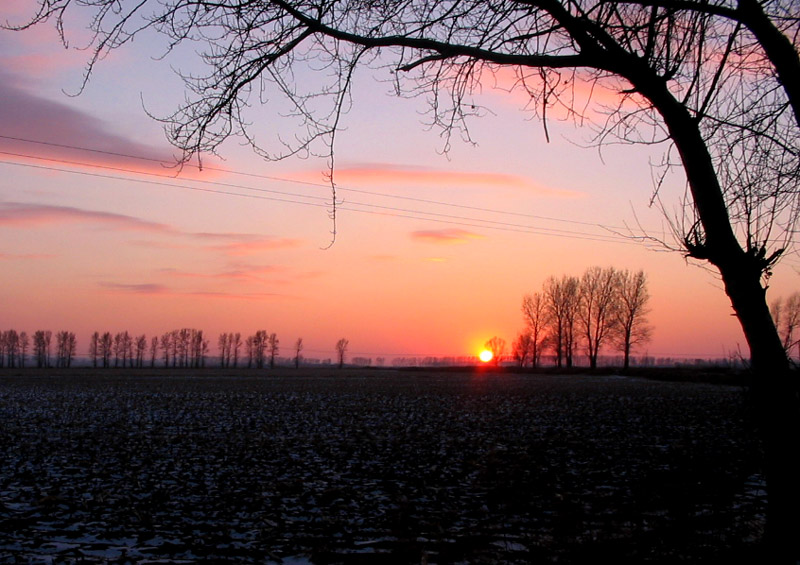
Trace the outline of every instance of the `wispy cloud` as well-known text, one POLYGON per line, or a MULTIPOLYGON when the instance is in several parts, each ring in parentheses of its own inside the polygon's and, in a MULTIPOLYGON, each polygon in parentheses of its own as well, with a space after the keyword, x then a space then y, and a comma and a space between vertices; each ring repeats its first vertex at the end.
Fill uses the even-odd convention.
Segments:
POLYGON ((4 253, 0 253, 0 260, 32 260, 47 259, 55 257, 55 255, 49 254, 26 254, 4 253))
POLYGON ((228 280, 232 280, 242 282, 260 282, 265 280, 265 275, 271 275, 281 271, 278 267, 268 265, 266 266, 243 266, 238 268, 230 269, 218 272, 207 273, 184 271, 176 269, 162 269, 161 272, 172 277, 184 279, 228 280))
MULTIPOLYGON (((67 206, 16 202, 0 202, 0 227, 23 228, 31 228, 68 223, 82 223, 90 225, 98 225, 112 230, 141 232, 190 240, 204 249, 222 253, 234 257, 256 254, 262 252, 301 246, 303 242, 297 239, 275 237, 256 234, 229 232, 194 232, 182 230, 170 225, 146 220, 128 215, 67 206)), ((133 244, 154 248, 173 249, 187 246, 163 241, 144 241, 138 240, 133 244)))
POLYGON ((171 292, 169 288, 163 285, 154 283, 136 284, 124 283, 103 282, 99 283, 101 287, 111 291, 125 293, 153 295, 169 294, 171 292))
POLYGON ((115 229, 177 235, 181 233, 168 225, 149 221, 126 215, 78 208, 67 206, 11 202, 0 202, 0 226, 25 227, 33 227, 60 223, 85 222, 103 225, 115 229))
MULTIPOLYGON (((582 194, 575 191, 543 185, 523 176, 483 171, 448 171, 393 164, 371 163, 369 164, 337 167, 335 173, 337 182, 345 192, 348 186, 376 188, 380 187, 413 186, 443 188, 486 187, 497 188, 515 188, 545 196, 563 198, 578 198, 582 194)), ((309 181, 319 181, 319 173, 304 172, 291 175, 298 180, 309 181)))
MULTIPOLYGON (((52 164, 56 166, 103 167, 168 176, 194 177, 200 175, 195 166, 190 165, 181 170, 175 168, 177 150, 166 145, 158 146, 145 145, 114 131, 112 127, 96 117, 76 109, 64 103, 40 97, 24 83, 29 82, 25 77, 8 71, 7 57, 3 57, 0 73, 0 122, 3 126, 0 135, 0 152, 4 153, 3 157, 25 162, 52 164)), ((24 63, 43 65, 47 59, 38 62, 35 55, 33 60, 24 63)), ((207 179, 211 175, 204 171, 203 177, 207 179)), ((23 64, 15 59, 15 64, 23 64)))
POLYGON ((299 247, 303 242, 297 239, 259 236, 220 245, 209 246, 206 248, 218 251, 234 257, 249 255, 266 251, 299 247))
POLYGON ((465 230, 459 229, 444 229, 440 230, 427 230, 415 231, 410 234, 413 239, 421 242, 437 244, 448 244, 463 243, 477 239, 483 239, 485 236, 465 230))
POLYGON ((259 300, 280 298, 285 299, 295 299, 296 297, 289 295, 277 293, 255 292, 244 293, 200 290, 185 290, 173 289, 164 285, 153 283, 134 284, 126 283, 102 282, 98 285, 108 292, 126 294, 173 297, 186 297, 243 300, 259 300))

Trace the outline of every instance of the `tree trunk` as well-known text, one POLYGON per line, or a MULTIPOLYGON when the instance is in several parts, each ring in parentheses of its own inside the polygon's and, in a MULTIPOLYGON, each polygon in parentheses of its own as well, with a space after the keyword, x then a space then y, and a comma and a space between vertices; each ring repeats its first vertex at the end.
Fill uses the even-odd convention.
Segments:
POLYGON ((688 233, 685 242, 689 255, 706 260, 719 269, 725 288, 750 348, 756 423, 764 451, 764 472, 767 484, 768 503, 766 540, 770 551, 769 563, 796 563, 800 558, 800 545, 797 541, 800 531, 800 467, 796 455, 800 441, 800 404, 797 385, 768 308, 765 289, 760 280, 769 263, 758 249, 743 250, 734 233, 721 187, 709 152, 696 122, 686 109, 668 90, 665 82, 635 63, 629 63, 627 78, 650 100, 662 116, 681 157, 697 213, 703 227, 703 237, 694 239, 688 233))
POLYGON ((725 288, 742 327, 750 349, 753 380, 751 389, 756 423, 765 454, 764 471, 767 482, 768 502, 766 540, 770 552, 769 563, 796 563, 800 558, 800 545, 796 542, 800 531, 800 466, 797 462, 797 449, 800 444, 800 406, 797 377, 791 370, 790 364, 770 314, 765 291, 760 282, 760 273, 748 272, 742 269, 721 268, 725 288))

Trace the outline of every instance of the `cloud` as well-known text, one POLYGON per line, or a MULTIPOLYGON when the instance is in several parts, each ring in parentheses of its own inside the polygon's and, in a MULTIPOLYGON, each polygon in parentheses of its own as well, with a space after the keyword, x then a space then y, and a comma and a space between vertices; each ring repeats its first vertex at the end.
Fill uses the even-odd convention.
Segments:
POLYGON ((125 293, 156 295, 166 294, 170 293, 169 289, 163 285, 150 283, 144 284, 129 284, 123 283, 101 282, 100 286, 108 290, 125 293))
MULTIPOLYGON (((114 131, 104 121, 61 102, 47 99, 37 95, 24 86, 26 78, 6 71, 0 71, 0 121, 3 125, 0 135, 0 152, 4 153, 1 157, 22 161, 94 168, 101 167, 153 174, 168 177, 179 175, 183 178, 200 175, 193 165, 186 165, 183 170, 175 169, 177 150, 165 145, 157 147, 136 142, 114 131)), ((44 65, 46 58, 39 62, 31 61, 25 64, 44 65)), ((7 69, 6 58, 2 58, 3 66, 7 69)), ((203 177, 208 179, 209 173, 204 172, 203 177)))
POLYGON ((107 212, 88 210, 67 206, 11 202, 0 202, 0 227, 6 226, 22 228, 63 223, 82 222, 87 222, 99 224, 115 229, 177 235, 181 233, 168 225, 144 220, 131 216, 107 212))
POLYGON ((427 230, 415 231, 411 233, 411 237, 416 240, 421 242, 437 244, 447 244, 464 243, 471 240, 478 239, 482 239, 486 236, 460 229, 443 229, 441 230, 427 230))
POLYGON ((230 243, 220 245, 208 246, 207 248, 221 252, 231 256, 240 256, 249 255, 266 251, 271 251, 280 249, 293 248, 300 246, 303 242, 297 239, 268 237, 259 236, 257 237, 244 239, 230 243))
MULTIPOLYGON (((371 187, 409 185, 428 187, 451 187, 456 188, 473 187, 515 188, 537 193, 538 195, 565 198, 575 198, 582 195, 578 192, 557 188, 544 186, 525 177, 510 174, 478 171, 447 171, 383 163, 374 163, 347 167, 337 167, 335 171, 335 179, 341 186, 341 190, 346 191, 348 185, 371 187)), ((293 179, 309 182, 320 178, 318 173, 304 172, 291 175, 293 179)))
POLYGON ((106 282, 102 282, 98 285, 107 291, 116 293, 174 297, 212 298, 221 299, 250 300, 258 300, 278 298, 289 299, 293 299, 297 297, 276 293, 266 293, 262 292, 254 293, 241 293, 216 291, 176 290, 160 284, 152 283, 137 284, 106 282))
POLYGON ((188 279, 227 280, 233 280, 243 282, 247 282, 251 281, 260 282, 265 280, 263 275, 274 274, 281 270, 277 267, 268 265, 266 266, 245 266, 215 273, 203 273, 183 271, 176 269, 163 269, 160 271, 172 277, 188 279))
MULTIPOLYGON (((240 256, 279 249, 292 248, 302 245, 302 241, 297 239, 275 237, 256 234, 225 232, 220 233, 183 231, 167 224, 150 221, 127 215, 68 206, 13 202, 0 202, 0 227, 29 228, 67 223, 79 223, 98 224, 109 229, 124 231, 144 232, 156 235, 191 239, 199 243, 204 249, 223 253, 230 256, 240 256), (209 245, 208 242, 223 242, 209 245)), ((135 245, 161 249, 184 248, 188 246, 161 241, 151 242, 138 240, 135 245)))
POLYGON ((55 255, 49 254, 24 254, 4 253, 0 253, 0 260, 30 260, 47 259, 55 257, 55 255))

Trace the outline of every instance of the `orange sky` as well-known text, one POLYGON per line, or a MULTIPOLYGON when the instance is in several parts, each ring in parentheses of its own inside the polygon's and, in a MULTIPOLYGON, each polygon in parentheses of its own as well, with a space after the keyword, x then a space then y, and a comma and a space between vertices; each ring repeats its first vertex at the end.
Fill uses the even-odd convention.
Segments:
MULTIPOLYGON (((180 67, 185 60, 155 61, 158 48, 141 41, 103 61, 80 97, 63 95, 79 88, 86 52, 62 49, 51 28, 38 28, 27 34, 0 33, 0 329, 76 331, 84 355, 91 331, 127 331, 151 335, 182 326, 204 329, 215 344, 219 332, 238 331, 247 336, 261 328, 278 334, 286 356, 297 337, 304 337, 308 357, 332 358, 337 338, 349 338, 351 356, 474 356, 494 334, 511 341, 523 325, 519 307, 525 293, 539 290, 547 276, 578 275, 593 265, 645 270, 649 276, 654 340, 639 353, 679 357, 726 357, 746 345, 716 276, 655 245, 647 246, 624 236, 643 228, 651 235, 670 241, 661 212, 648 207, 652 189, 650 162, 658 160, 663 147, 587 147, 592 131, 555 119, 549 123, 550 144, 518 94, 487 88, 478 100, 493 110, 470 124, 475 145, 454 141, 449 155, 442 155, 443 139, 420 122, 424 101, 392 98, 371 70, 357 75, 353 109, 345 116, 336 149, 339 205, 336 243, 330 250, 330 190, 325 181, 326 160, 314 158, 264 162, 234 138, 200 171, 191 166, 179 171, 161 165, 174 155, 159 127, 142 109, 161 115, 175 109, 184 93, 169 64, 180 67)), ((776 270, 769 296, 787 295, 798 287, 798 260, 792 255, 776 270)), ((264 139, 283 126, 271 107, 253 108, 254 132, 264 139)), ((670 211, 683 191, 683 179, 676 173, 662 190, 670 211)), ((0 6, 0 20, 13 17, 26 3, 16 0, 0 6)), ((605 90, 599 97, 609 103, 613 94, 605 90)))

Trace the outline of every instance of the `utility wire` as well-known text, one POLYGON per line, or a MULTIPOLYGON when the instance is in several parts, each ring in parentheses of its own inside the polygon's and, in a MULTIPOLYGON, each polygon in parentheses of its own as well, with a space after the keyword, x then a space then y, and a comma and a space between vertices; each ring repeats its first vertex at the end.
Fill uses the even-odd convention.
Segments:
MULTIPOLYGON (((414 219, 465 226, 587 240, 620 243, 637 243, 634 238, 622 236, 581 232, 476 218, 380 205, 354 201, 345 201, 342 208, 349 211, 414 219), (369 209, 350 208, 356 206, 369 209)), ((327 198, 277 190, 251 187, 236 184, 205 180, 191 179, 191 182, 218 187, 279 195, 280 197, 250 194, 210 188, 205 188, 183 184, 131 178, 61 168, 6 160, 0 162, 6 164, 115 180, 132 182, 234 196, 260 199, 318 207, 328 207, 327 198), (296 198, 301 198, 312 201, 301 201, 296 198)), ((93 168, 166 179, 172 179, 176 177, 123 168, 17 153, 0 151, 0 155, 59 163, 67 165, 93 168)))
MULTIPOLYGON (((595 227, 603 229, 628 231, 630 227, 611 226, 590 222, 554 217, 480 207, 430 199, 383 193, 380 192, 337 186, 337 190, 380 197, 396 199, 483 212, 497 214, 595 227)), ((78 146, 5 135, 0 135, 0 139, 5 139, 40 145, 83 151, 105 155, 127 158, 161 164, 165 169, 173 167, 160 159, 89 148, 78 146)), ((210 166, 200 166, 190 163, 180 165, 199 169, 261 179, 329 189, 328 184, 260 174, 210 166)), ((102 166, 83 163, 81 166, 102 166)), ((58 162, 64 162, 57 159, 48 159, 58 162)), ((148 173, 157 176, 167 176, 153 173, 148 173)), ((662 232, 656 235, 664 235, 662 232)))

